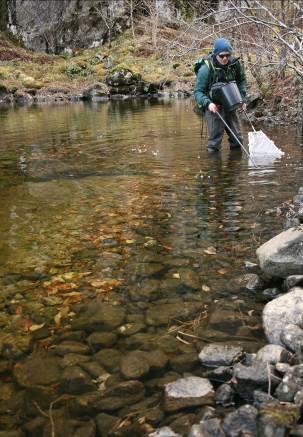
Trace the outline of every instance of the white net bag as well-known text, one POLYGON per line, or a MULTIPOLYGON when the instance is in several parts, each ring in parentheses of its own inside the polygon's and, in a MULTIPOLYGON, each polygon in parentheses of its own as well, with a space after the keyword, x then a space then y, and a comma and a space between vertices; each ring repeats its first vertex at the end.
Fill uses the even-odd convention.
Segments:
POLYGON ((284 155, 284 152, 279 149, 274 143, 271 139, 269 139, 263 131, 248 132, 249 153, 252 157, 256 156, 257 157, 262 157, 262 156, 266 157, 279 158, 284 155))

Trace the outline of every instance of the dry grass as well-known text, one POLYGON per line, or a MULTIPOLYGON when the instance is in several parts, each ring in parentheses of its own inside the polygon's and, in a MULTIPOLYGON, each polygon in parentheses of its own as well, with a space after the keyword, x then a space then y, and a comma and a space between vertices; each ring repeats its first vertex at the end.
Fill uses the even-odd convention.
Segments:
MULTIPOLYGON (((135 37, 130 29, 118 36, 112 42, 111 47, 106 44, 99 48, 75 51, 70 55, 62 55, 58 56, 32 52, 17 45, 0 34, 0 85, 8 87, 22 87, 33 84, 33 88, 42 88, 41 92, 50 86, 71 87, 76 90, 97 81, 103 82, 109 73, 118 68, 125 68, 141 75, 143 79, 149 82, 171 82, 183 89, 192 89, 195 81, 195 75, 193 71, 193 63, 197 59, 210 51, 213 38, 211 29, 206 26, 202 28, 193 28, 182 22, 178 28, 159 25, 155 32, 153 20, 148 17, 142 17, 135 27, 135 37), (103 61, 95 62, 96 55, 103 57, 103 61), (109 64, 105 60, 110 60, 109 64)), ((258 78, 262 77, 261 84, 257 85, 253 66, 255 61, 253 54, 243 53, 250 86, 250 91, 260 91, 262 95, 273 94, 271 90, 276 89, 276 96, 283 88, 278 84, 276 88, 270 79, 267 69, 258 69, 258 78)), ((288 99, 289 91, 293 90, 292 84, 286 83, 287 95, 281 96, 283 101, 288 99)))
POLYGON ((0 84, 9 87, 17 86, 18 88, 22 87, 24 82, 39 82, 38 88, 51 86, 67 86, 80 87, 96 81, 104 81, 106 76, 113 70, 119 68, 126 68, 141 75, 144 80, 152 82, 167 81, 181 81, 185 78, 185 82, 194 81, 194 74, 192 68, 193 58, 178 60, 177 65, 174 56, 169 48, 178 34, 178 30, 160 26, 157 30, 156 47, 152 43, 151 33, 152 25, 150 19, 145 18, 136 26, 134 39, 130 30, 117 37, 112 43, 110 49, 107 44, 97 49, 77 50, 71 55, 58 56, 32 52, 16 45, 0 34, 0 84), (110 57, 112 64, 108 69, 105 62, 94 63, 94 59, 97 54, 106 58, 110 57), (75 74, 68 74, 67 72, 75 72, 75 74), (80 74, 76 71, 80 67, 80 74))

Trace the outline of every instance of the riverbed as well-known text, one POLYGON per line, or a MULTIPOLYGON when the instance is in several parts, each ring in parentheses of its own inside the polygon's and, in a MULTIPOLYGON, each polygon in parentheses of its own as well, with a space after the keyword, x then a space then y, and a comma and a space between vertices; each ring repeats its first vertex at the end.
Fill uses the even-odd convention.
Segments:
MULTIPOLYGON (((0 278, 1 288, 0 305, 2 385, 6 389, 5 402, 30 388, 13 369, 22 365, 33 351, 49 350, 61 357, 72 354, 94 357, 113 379, 112 384, 130 379, 143 379, 148 395, 157 395, 162 384, 154 382, 156 378, 168 381, 197 368, 193 356, 202 345, 212 341, 241 345, 248 353, 259 349, 265 341, 261 323, 261 312, 265 302, 257 291, 247 288, 247 275, 255 269, 257 247, 281 231, 293 195, 302 184, 302 139, 295 127, 259 126, 284 152, 284 158, 254 166, 244 153, 229 150, 225 137, 220 154, 208 156, 206 148, 206 128, 194 112, 192 100, 137 99, 107 103, 29 106, 0 109, 0 185, 2 205, 0 216, 0 278), (123 355, 137 350, 152 353, 159 350, 166 355, 157 358, 163 365, 155 365, 135 378, 121 364, 123 355), (84 318, 89 308, 99 305, 109 309, 109 320, 93 326, 84 318), (55 345, 70 341, 64 352, 55 345), (186 366, 186 356, 192 357, 191 366, 186 366), (96 332, 102 336, 90 337, 96 332)), ((29 420, 27 415, 18 421, 2 419, 2 429, 14 429, 29 420)), ((87 364, 82 366, 89 376, 96 376, 87 364)), ((73 395, 86 392, 83 388, 66 392, 73 395)), ((245 143, 250 126, 243 123, 245 143)), ((166 420, 159 414, 153 425, 166 420)), ((123 407, 118 412, 120 417, 128 413, 123 407)))

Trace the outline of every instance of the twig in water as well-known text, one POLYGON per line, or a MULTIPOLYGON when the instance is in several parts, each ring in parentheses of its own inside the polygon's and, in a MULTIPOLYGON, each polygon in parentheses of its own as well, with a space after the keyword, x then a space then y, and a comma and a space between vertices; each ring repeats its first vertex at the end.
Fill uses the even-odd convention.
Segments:
POLYGON ((187 345, 190 345, 191 343, 186 341, 177 335, 176 338, 178 340, 183 343, 187 345))
POLYGON ((52 402, 50 403, 48 413, 47 413, 41 409, 41 408, 36 401, 33 402, 40 414, 49 419, 51 428, 51 437, 56 437, 55 427, 55 423, 53 418, 53 414, 52 409, 53 411, 53 406, 58 402, 65 399, 69 399, 75 397, 69 395, 63 394, 52 402))
POLYGON ((191 337, 197 339, 203 340, 203 338, 192 334, 187 333, 182 331, 178 331, 178 334, 181 334, 185 336, 191 337))
POLYGON ((40 407, 36 401, 33 401, 33 403, 36 407, 37 409, 40 413, 40 414, 49 419, 49 418, 48 414, 43 411, 40 407))

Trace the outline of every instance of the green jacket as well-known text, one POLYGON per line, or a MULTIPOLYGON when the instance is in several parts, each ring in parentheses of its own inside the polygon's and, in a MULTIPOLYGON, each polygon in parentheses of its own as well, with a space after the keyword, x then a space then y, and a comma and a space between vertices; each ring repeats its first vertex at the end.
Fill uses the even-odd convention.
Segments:
POLYGON ((209 95, 211 87, 215 82, 220 81, 227 82, 235 80, 238 86, 241 96, 245 102, 246 98, 246 80, 244 70, 239 58, 234 58, 232 57, 229 62, 227 69, 216 67, 212 62, 211 57, 208 62, 203 64, 200 68, 197 75, 194 91, 194 96, 199 108, 206 109, 212 101, 209 95))

